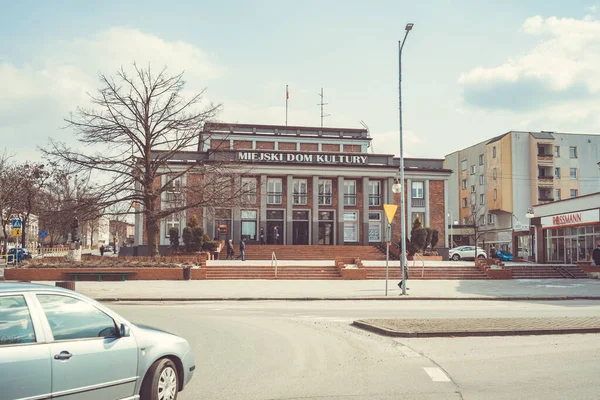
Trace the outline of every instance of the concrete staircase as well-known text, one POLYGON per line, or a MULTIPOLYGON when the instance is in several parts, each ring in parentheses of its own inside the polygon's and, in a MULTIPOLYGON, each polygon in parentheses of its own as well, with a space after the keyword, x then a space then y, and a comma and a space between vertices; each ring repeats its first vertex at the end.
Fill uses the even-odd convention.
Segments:
MULTIPOLYGON (((483 280, 488 278, 484 272, 474 265, 468 266, 442 266, 426 265, 425 267, 417 265, 413 267, 411 262, 408 267, 408 273, 409 279, 422 280, 483 280)), ((370 266, 368 264, 363 267, 367 270, 367 279, 385 279, 385 266, 370 266)), ((390 267, 388 273, 389 278, 401 280, 401 275, 400 268, 397 261, 390 267)))
MULTIPOLYGON (((278 260, 329 260, 333 261, 336 257, 354 257, 363 260, 385 260, 385 255, 376 246, 346 246, 312 245, 260 245, 248 244, 246 247, 246 259, 251 260, 271 260, 273 251, 278 260)), ((225 260, 227 254, 225 245, 219 254, 219 260, 225 260)), ((235 244, 235 254, 239 256, 239 244, 235 244)))
POLYGON ((233 280, 234 279, 268 279, 291 280, 337 280, 342 279, 341 275, 337 267, 332 265, 326 266, 278 266, 277 271, 277 276, 275 276, 275 268, 269 265, 262 266, 248 265, 240 261, 236 265, 226 266, 224 265, 206 266, 207 279, 233 280))
POLYGON ((575 265, 508 265, 504 267, 512 270, 512 279, 585 279, 589 277, 581 268, 575 265))

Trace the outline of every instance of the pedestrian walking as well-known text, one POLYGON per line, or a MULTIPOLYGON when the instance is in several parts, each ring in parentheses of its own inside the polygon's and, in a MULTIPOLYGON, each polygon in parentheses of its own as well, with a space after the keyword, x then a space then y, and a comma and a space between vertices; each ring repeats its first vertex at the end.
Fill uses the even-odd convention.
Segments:
MULTIPOLYGON (((402 290, 403 284, 406 285, 406 281, 408 280, 408 261, 405 254, 403 254, 404 258, 404 263, 405 267, 404 271, 404 275, 400 282, 397 284, 400 289, 402 290)), ((406 290, 409 290, 408 286, 407 288, 406 286, 406 290)))
POLYGON ((245 240, 246 240, 245 238, 240 241, 239 249, 240 247, 240 255, 235 259, 237 259, 241 258, 243 262, 244 260, 245 262, 245 240))
POLYGON ((105 249, 104 245, 101 245, 99 249, 100 250, 100 254, 102 257, 105 251, 105 249))
POLYGON ((279 230, 277 226, 275 226, 273 232, 274 242, 275 244, 279 244, 279 230))
POLYGON ((229 239, 227 242, 227 255, 226 260, 230 259, 233 260, 234 258, 234 250, 233 246, 232 239, 229 239))
POLYGON ((264 227, 261 227, 260 230, 259 239, 260 237, 260 244, 262 245, 266 244, 265 240, 265 236, 264 227))
POLYGON ((592 265, 596 266, 600 266, 600 242, 597 243, 597 248, 594 249, 592 255, 592 265))

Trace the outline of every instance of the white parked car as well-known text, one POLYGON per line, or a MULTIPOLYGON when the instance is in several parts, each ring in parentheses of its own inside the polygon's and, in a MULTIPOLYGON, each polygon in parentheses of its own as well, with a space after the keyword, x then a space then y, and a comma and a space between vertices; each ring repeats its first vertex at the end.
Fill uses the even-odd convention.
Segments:
MULTIPOLYGON (((451 260, 458 261, 464 259, 470 259, 475 260, 475 246, 460 246, 449 250, 449 257, 451 260)), ((487 255, 483 249, 477 247, 477 258, 487 258, 487 255)))

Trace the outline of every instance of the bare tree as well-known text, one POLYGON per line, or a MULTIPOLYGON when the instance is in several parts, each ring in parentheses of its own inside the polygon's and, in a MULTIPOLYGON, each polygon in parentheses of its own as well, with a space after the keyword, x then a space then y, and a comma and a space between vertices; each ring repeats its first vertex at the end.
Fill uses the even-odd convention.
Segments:
POLYGON ((93 171, 100 209, 104 209, 116 203, 140 204, 136 212, 143 213, 144 223, 150 256, 158 255, 158 236, 160 220, 188 209, 198 208, 212 204, 225 192, 228 199, 239 197, 239 188, 222 186, 222 177, 239 175, 236 167, 226 160, 208 159, 201 154, 189 151, 201 147, 199 142, 208 140, 210 136, 202 135, 203 124, 216 116, 221 107, 213 104, 200 108, 204 91, 185 99, 182 94, 185 84, 182 73, 169 77, 164 69, 155 74, 150 68, 140 68, 134 64, 134 73, 130 75, 122 68, 115 77, 99 76, 101 86, 96 95, 90 95, 93 108, 78 108, 76 113, 66 120, 83 149, 71 149, 63 143, 52 141, 47 149, 43 150, 46 156, 65 163, 79 171, 93 171))
MULTIPOLYGON (((40 201, 42 197, 42 192, 45 182, 50 178, 50 173, 43 163, 25 163, 20 165, 15 165, 13 173, 18 183, 18 190, 15 197, 16 211, 22 222, 21 240, 25 248, 27 245, 27 236, 31 214, 36 213, 40 208, 40 201)), ((33 232, 34 237, 37 237, 37 232, 33 232)))
POLYGON ((3 240, 2 243, 2 254, 6 254, 9 237, 7 229, 16 210, 16 199, 18 187, 18 177, 15 173, 15 169, 10 160, 10 157, 5 152, 0 155, 0 222, 3 240))

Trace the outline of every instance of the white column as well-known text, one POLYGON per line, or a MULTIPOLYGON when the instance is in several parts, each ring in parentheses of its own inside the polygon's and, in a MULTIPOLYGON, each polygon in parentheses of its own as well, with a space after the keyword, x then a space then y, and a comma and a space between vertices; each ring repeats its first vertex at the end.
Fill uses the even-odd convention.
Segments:
POLYGON ((407 236, 412 230, 412 222, 413 224, 412 217, 412 179, 406 179, 406 186, 404 191, 406 196, 406 228, 407 236))
MULTIPOLYGON (((447 179, 444 182, 444 227, 445 239, 444 237, 446 247, 450 247, 449 236, 449 232, 448 223, 449 219, 448 214, 449 213, 448 206, 448 185, 449 183, 447 179)), ((454 223, 450 220, 450 224, 454 223)))
POLYGON ((425 182, 424 186, 425 194, 424 198, 425 202, 425 217, 423 223, 425 228, 426 227, 430 227, 430 215, 429 198, 430 200, 429 191, 429 179, 426 179, 425 182))

